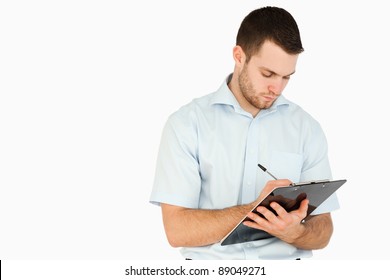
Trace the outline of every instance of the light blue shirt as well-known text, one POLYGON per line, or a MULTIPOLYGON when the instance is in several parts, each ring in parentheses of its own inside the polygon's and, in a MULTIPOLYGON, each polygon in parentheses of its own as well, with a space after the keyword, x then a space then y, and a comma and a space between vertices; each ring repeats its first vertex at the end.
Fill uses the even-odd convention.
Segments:
MULTIPOLYGON (((300 107, 282 96, 279 97, 269 109, 263 110, 254 118, 251 114, 243 110, 227 85, 232 76, 230 75, 216 92, 196 99, 181 108, 170 116, 163 130, 157 162, 154 186, 149 201, 154 204, 165 203, 194 209, 220 209, 252 202, 257 198, 267 181, 273 180, 268 174, 260 170, 257 164, 262 164, 274 175, 280 179, 284 178, 296 182, 325 179, 332 179, 327 153, 327 141, 319 123, 300 107)), ((312 256, 312 251, 300 250, 276 238, 262 240, 232 245, 222 246, 218 243, 209 246, 181 248, 181 253, 185 258, 198 259, 292 259, 312 256)), ((332 211, 340 208, 335 193, 311 214, 313 215, 332 211)))

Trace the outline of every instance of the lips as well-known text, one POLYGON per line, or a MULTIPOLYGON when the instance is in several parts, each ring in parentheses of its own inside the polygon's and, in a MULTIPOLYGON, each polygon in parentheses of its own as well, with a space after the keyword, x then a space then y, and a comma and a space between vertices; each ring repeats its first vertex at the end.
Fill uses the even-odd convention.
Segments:
POLYGON ((262 95, 263 99, 266 99, 264 100, 271 102, 269 101, 273 101, 277 98, 273 96, 263 96, 262 95))

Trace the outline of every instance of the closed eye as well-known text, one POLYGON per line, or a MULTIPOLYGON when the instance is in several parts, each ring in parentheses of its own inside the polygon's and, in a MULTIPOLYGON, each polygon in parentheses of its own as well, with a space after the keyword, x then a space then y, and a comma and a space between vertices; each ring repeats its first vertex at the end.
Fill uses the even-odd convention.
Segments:
POLYGON ((273 76, 275 74, 273 73, 265 73, 263 72, 261 73, 263 77, 269 78, 273 76))
MULTIPOLYGON (((260 70, 261 75, 266 78, 270 78, 274 76, 276 76, 281 77, 281 75, 278 74, 268 69, 262 68, 260 70)), ((287 80, 289 80, 291 76, 292 75, 296 72, 294 70, 293 72, 285 76, 282 76, 282 77, 282 79, 287 80)))

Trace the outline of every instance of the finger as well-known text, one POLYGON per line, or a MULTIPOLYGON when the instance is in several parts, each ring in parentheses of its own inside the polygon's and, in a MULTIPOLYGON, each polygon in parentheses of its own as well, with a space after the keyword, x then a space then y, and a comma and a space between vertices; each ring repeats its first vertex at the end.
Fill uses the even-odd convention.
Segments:
POLYGON ((248 227, 249 227, 260 230, 264 230, 264 228, 263 228, 256 223, 257 222, 245 221, 243 224, 248 227))
POLYGON ((309 203, 309 199, 305 198, 307 199, 302 200, 301 202, 301 206, 303 206, 308 207, 309 203))
POLYGON ((273 202, 269 205, 273 208, 277 214, 279 216, 283 219, 287 214, 288 216, 288 212, 284 209, 286 208, 283 207, 279 204, 275 202, 273 202))
POLYGON ((248 221, 244 222, 244 224, 248 223, 249 224, 253 223, 258 224, 256 225, 262 229, 267 226, 268 222, 265 218, 263 218, 260 216, 252 212, 251 211, 248 215, 248 219, 249 218, 254 222, 248 221))
POLYGON ((307 211, 309 203, 309 200, 308 199, 304 199, 304 201, 303 199, 300 205, 300 209, 303 208, 301 209, 306 211, 305 212, 307 211))
POLYGON ((277 220, 277 216, 271 211, 265 207, 261 206, 258 206, 256 210, 261 214, 263 215, 266 220, 272 223, 276 221, 277 220))
POLYGON ((306 217, 308 209, 309 204, 309 200, 308 199, 304 199, 301 203, 299 208, 296 210, 298 213, 298 214, 302 219, 306 217))

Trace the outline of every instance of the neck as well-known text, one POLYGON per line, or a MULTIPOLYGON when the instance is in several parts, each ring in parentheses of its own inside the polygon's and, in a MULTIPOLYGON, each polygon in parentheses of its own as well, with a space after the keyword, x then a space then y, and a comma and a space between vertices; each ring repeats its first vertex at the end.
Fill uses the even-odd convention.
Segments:
POLYGON ((239 86, 238 77, 237 73, 233 73, 231 80, 228 84, 228 86, 231 91, 235 97, 239 104, 243 110, 249 113, 254 117, 261 111, 257 108, 250 104, 243 95, 239 86))

